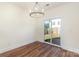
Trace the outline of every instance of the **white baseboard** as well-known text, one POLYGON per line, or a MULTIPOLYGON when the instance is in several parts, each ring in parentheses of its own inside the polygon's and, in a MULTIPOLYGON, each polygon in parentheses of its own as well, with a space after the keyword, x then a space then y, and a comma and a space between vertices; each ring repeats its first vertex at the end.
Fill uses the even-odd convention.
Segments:
POLYGON ((45 43, 52 45, 59 47, 61 47, 61 48, 72 52, 77 53, 79 54, 79 49, 75 48, 67 48, 54 44, 42 41, 39 41, 45 43))

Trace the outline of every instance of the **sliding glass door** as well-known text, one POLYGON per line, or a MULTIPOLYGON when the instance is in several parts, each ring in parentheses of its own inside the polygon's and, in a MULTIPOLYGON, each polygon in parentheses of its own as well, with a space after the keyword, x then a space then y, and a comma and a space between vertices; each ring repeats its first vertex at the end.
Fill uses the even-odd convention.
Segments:
POLYGON ((44 22, 44 35, 45 41, 50 43, 51 41, 51 24, 50 20, 48 20, 44 22))
POLYGON ((55 44, 60 45, 60 35, 61 23, 61 19, 59 18, 53 18, 55 19, 45 20, 44 23, 44 34, 45 42, 47 42, 55 44))

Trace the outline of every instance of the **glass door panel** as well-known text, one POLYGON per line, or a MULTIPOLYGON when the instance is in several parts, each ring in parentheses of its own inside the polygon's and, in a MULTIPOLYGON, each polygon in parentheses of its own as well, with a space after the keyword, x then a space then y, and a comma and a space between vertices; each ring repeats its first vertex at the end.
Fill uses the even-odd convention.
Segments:
POLYGON ((47 42, 55 44, 60 45, 60 33, 61 23, 61 19, 59 18, 54 18, 56 19, 52 19, 44 21, 44 32, 45 42, 47 42))
POLYGON ((52 22, 51 25, 52 23, 51 30, 52 42, 53 43, 59 45, 60 45, 60 31, 61 23, 61 19, 57 19, 59 18, 55 19, 52 19, 51 22, 52 22))
POLYGON ((51 33, 50 35, 51 31, 50 32, 51 28, 51 22, 48 20, 44 22, 44 37, 46 42, 50 42, 51 40, 51 33))

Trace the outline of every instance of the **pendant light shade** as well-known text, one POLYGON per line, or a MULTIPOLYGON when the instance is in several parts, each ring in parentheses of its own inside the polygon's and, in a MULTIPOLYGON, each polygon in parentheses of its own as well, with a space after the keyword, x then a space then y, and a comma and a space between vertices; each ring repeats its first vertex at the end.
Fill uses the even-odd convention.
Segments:
POLYGON ((41 7, 38 3, 39 2, 36 2, 33 8, 32 10, 31 8, 30 15, 30 16, 36 18, 43 17, 44 15, 44 9, 42 8, 41 7))

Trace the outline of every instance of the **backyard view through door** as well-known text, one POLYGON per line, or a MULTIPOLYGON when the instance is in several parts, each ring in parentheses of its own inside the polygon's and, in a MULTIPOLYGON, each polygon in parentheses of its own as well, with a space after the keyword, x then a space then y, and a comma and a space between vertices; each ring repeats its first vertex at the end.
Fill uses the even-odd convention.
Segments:
POLYGON ((55 18, 53 19, 45 20, 44 23, 44 34, 45 42, 47 42, 59 45, 61 44, 60 39, 60 35, 61 23, 61 19, 59 18, 55 18))

